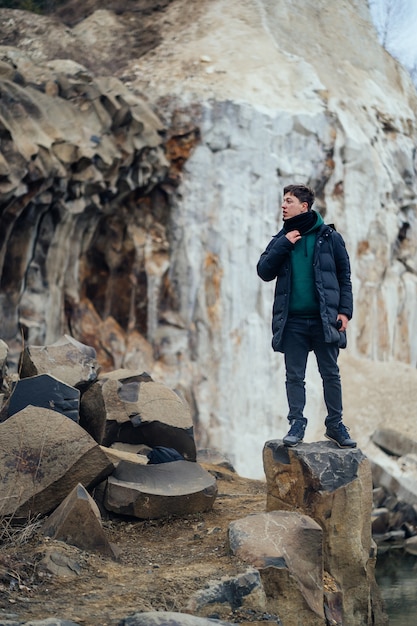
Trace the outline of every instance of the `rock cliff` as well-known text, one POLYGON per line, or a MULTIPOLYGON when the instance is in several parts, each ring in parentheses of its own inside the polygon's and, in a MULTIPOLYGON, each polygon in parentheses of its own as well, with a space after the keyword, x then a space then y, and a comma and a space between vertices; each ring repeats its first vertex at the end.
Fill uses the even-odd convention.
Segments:
MULTIPOLYGON (((394 366, 415 382, 417 346, 413 331, 417 317, 416 278, 416 171, 415 162, 417 94, 407 74, 378 44, 365 0, 271 2, 267 0, 248 0, 244 3, 219 0, 123 3, 116 14, 111 3, 81 5, 72 0, 54 18, 2 10, 0 100, 2 151, 0 190, 1 261, 0 304, 3 338, 18 352, 22 341, 35 344, 51 343, 65 331, 96 348, 103 368, 140 367, 183 393, 193 408, 199 444, 223 448, 226 440, 237 470, 244 475, 260 475, 262 443, 287 428, 282 361, 270 348, 271 285, 260 284, 254 269, 260 253, 278 227, 281 186, 296 180, 309 182, 317 191, 317 209, 344 235, 351 257, 356 311, 349 330, 345 370, 352 379, 372 361, 400 363, 394 366)), ((365 445, 370 431, 361 427, 369 409, 372 421, 393 419, 383 399, 366 408, 356 402, 356 390, 378 387, 378 379, 359 378, 345 396, 346 417, 361 423, 360 444, 365 445)), ((321 436, 323 412, 319 379, 312 370, 308 379, 310 438, 321 436)), ((403 394, 404 412, 409 410, 403 394)))

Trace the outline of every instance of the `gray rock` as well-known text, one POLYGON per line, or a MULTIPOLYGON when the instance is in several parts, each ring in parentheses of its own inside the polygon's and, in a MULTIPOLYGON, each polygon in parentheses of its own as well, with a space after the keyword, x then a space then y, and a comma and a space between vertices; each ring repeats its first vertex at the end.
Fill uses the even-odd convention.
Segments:
POLYGON ((249 569, 243 573, 233 577, 224 577, 216 581, 211 581, 202 589, 196 592, 191 596, 186 608, 187 612, 201 616, 209 616, 215 614, 222 618, 222 614, 228 615, 232 611, 246 607, 255 613, 262 612, 266 612, 267 602, 260 575, 256 569, 249 569))
POLYGON ((402 457, 408 454, 417 454, 417 442, 408 436, 396 430, 388 428, 377 428, 371 436, 372 442, 385 452, 392 456, 402 457))
MULTIPOLYGON (((417 458, 415 454, 408 454, 402 457, 397 458, 387 454, 379 447, 371 442, 367 450, 367 455, 371 463, 373 482, 375 486, 383 487, 396 501, 400 500, 412 505, 417 504, 417 458)), ((388 500, 383 503, 388 508, 390 508, 388 500)))
POLYGON ((68 495, 65 499, 49 517, 42 527, 42 531, 45 536, 68 543, 86 551, 96 551, 106 556, 115 557, 115 552, 108 540, 101 525, 101 515, 96 503, 83 486, 79 483, 68 495))
POLYGON ((78 388, 94 382, 97 378, 99 369, 95 349, 81 343, 69 335, 65 335, 50 346, 28 346, 23 350, 20 366, 20 378, 32 377, 40 374, 51 374, 68 385, 78 388))
POLYGON ((312 518, 297 512, 273 511, 268 513, 251 515, 231 523, 229 527, 229 542, 231 551, 240 559, 259 569, 267 598, 267 607, 269 611, 278 613, 284 624, 291 622, 291 616, 296 614, 302 624, 322 626, 324 620, 323 603, 323 530, 312 518))
POLYGON ((406 539, 404 543, 404 547, 406 552, 417 556, 417 536, 413 536, 406 539))
POLYGON ((140 465, 122 460, 112 475, 108 477, 104 505, 110 511, 125 515, 130 515, 143 519, 161 518, 173 515, 180 516, 198 512, 208 511, 212 508, 217 494, 217 485, 214 477, 196 463, 185 461, 176 461, 153 465, 140 465))
POLYGON ((196 461, 196 449, 193 434, 193 423, 188 405, 173 391, 166 385, 153 381, 149 374, 121 369, 104 374, 82 396, 80 409, 81 417, 80 422, 98 441, 102 437, 101 443, 107 447, 116 442, 135 444, 145 444, 151 447, 160 446, 175 448, 186 460, 196 461))
POLYGON ((29 405, 51 409, 58 412, 74 421, 78 423, 79 419, 80 391, 56 378, 50 374, 41 374, 29 378, 25 378, 18 380, 13 389, 8 403, 7 412, 9 417, 17 413, 29 405))
POLYGON ((218 450, 210 448, 204 449, 198 449, 197 454, 197 461, 200 463, 204 463, 218 466, 229 470, 235 473, 235 470, 230 460, 222 453, 218 450))
POLYGON ((389 510, 385 507, 380 507, 382 508, 373 509, 372 514, 372 534, 383 534, 389 531, 390 519, 389 510))
POLYGON ((152 612, 138 613, 124 619, 119 624, 119 626, 212 626, 216 624, 219 626, 232 626, 231 622, 226 622, 215 619, 202 618, 188 614, 172 612, 162 612, 152 612))

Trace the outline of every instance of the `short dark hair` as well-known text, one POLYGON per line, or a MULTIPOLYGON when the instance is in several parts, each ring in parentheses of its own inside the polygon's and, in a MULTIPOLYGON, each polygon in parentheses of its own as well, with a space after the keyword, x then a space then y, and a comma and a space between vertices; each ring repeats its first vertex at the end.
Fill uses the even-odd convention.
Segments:
POLYGON ((308 205, 308 209, 310 211, 315 199, 315 195, 313 190, 309 187, 305 185, 301 184, 291 184, 284 187, 284 195, 288 193, 297 197, 300 202, 306 202, 308 205))

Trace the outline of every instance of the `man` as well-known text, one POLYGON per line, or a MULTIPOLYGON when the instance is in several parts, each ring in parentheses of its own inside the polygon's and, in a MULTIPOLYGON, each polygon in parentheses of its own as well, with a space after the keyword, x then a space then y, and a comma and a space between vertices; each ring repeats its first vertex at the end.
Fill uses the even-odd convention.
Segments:
POLYGON ((339 348, 346 345, 346 330, 353 311, 353 302, 349 258, 343 238, 331 226, 324 224, 322 217, 311 208, 314 202, 314 192, 306 185, 290 185, 284 188, 284 196, 282 205, 283 227, 273 238, 259 259, 257 266, 258 274, 263 281, 276 280, 272 325, 273 336, 272 345, 274 350, 284 353, 286 373, 286 389, 289 408, 288 418, 290 425, 289 433, 282 439, 285 445, 294 446, 303 441, 307 420, 304 416, 305 398, 305 373, 309 351, 314 351, 323 384, 324 398, 327 410, 325 436, 342 448, 355 448, 357 443, 349 436, 348 430, 342 421, 342 394, 339 368, 337 363, 339 348))

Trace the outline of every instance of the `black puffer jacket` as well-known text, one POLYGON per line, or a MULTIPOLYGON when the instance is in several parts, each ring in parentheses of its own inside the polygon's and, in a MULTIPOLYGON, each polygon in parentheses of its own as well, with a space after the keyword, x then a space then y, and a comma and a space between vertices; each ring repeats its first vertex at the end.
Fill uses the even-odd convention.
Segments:
MULTIPOLYGON (((323 224, 317 230, 313 261, 315 284, 320 306, 320 315, 322 320, 325 339, 327 343, 340 342, 340 333, 336 327, 338 314, 345 314, 350 320, 353 312, 353 301, 349 257, 342 236, 331 226, 323 224)), ((270 281, 276 278, 275 296, 273 306, 272 329, 273 335, 272 346, 275 351, 282 351, 282 340, 284 328, 287 320, 291 285, 291 252, 294 246, 285 236, 285 231, 281 230, 271 241, 259 259, 257 266, 257 273, 263 281, 270 281)))

